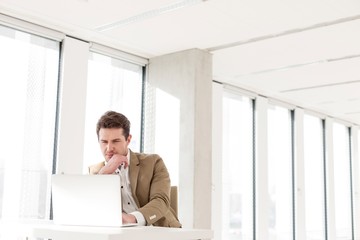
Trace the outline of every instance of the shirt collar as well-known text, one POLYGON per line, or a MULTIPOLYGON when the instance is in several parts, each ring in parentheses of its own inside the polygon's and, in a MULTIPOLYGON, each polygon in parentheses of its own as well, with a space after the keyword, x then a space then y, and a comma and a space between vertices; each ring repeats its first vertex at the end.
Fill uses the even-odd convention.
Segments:
POLYGON ((128 166, 130 166, 130 149, 128 148, 127 158, 128 162, 128 166))

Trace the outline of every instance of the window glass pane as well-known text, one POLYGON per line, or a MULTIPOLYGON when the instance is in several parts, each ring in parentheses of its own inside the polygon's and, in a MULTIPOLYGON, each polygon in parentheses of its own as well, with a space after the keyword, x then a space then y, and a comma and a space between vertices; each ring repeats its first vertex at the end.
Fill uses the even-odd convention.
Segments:
POLYGON ((88 166, 104 160, 98 144, 96 132, 96 123, 102 114, 109 110, 113 110, 123 114, 131 121, 131 129, 132 139, 129 148, 134 151, 140 151, 141 135, 141 118, 142 96, 142 66, 130 63, 95 53, 91 53, 88 65, 88 72, 86 108, 85 131, 84 156, 84 173, 88 173, 88 166))
MULTIPOLYGON (((1 111, 0 126, 2 126, 0 141, 0 218, 2 222, 13 221, 20 219, 50 219, 50 178, 53 167, 54 139, 55 128, 59 57, 60 43, 5 27, 0 26, 0 107, 1 111)), ((12 239, 16 231, 2 232, 1 239, 12 239)))
POLYGON ((223 212, 222 239, 253 239, 253 113, 252 100, 248 98, 225 93, 223 100, 223 156, 222 187, 223 194, 222 205, 223 212))
POLYGON ((345 126, 334 122, 333 128, 334 150, 334 186, 335 208, 335 215, 336 239, 352 239, 351 209, 351 192, 350 169, 350 162, 349 133, 349 129, 345 126))
POLYGON ((308 115, 304 115, 304 178, 305 184, 304 189, 305 203, 306 239, 311 240, 321 240, 325 239, 325 223, 324 186, 324 171, 323 128, 322 120, 316 117, 308 115))
POLYGON ((269 233, 270 239, 274 239, 285 240, 292 239, 293 210, 292 201, 292 156, 291 151, 292 147, 291 130, 291 124, 290 111, 287 109, 270 105, 268 112, 268 182, 269 206, 269 217, 268 221, 269 227, 269 233))

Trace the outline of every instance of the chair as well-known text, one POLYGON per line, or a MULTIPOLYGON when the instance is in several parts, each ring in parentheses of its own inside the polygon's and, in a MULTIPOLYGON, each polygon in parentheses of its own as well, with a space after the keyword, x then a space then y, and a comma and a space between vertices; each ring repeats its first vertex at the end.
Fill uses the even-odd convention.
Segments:
POLYGON ((175 212, 177 216, 178 214, 178 193, 177 186, 171 186, 170 199, 170 206, 175 212))

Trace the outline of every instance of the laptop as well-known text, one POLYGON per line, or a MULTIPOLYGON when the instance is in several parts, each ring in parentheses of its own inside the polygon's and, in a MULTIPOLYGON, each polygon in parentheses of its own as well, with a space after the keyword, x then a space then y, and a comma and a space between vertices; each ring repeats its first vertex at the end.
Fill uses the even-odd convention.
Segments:
POLYGON ((52 177, 52 192, 53 214, 53 223, 61 225, 92 226, 112 227, 131 226, 137 225, 135 224, 122 224, 122 216, 120 184, 120 176, 116 175, 91 175, 55 174, 52 177))

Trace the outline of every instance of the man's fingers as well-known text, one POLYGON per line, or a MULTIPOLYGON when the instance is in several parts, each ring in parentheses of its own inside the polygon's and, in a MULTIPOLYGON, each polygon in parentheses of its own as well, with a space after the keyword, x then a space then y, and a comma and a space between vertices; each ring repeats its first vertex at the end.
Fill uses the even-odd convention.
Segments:
POLYGON ((110 160, 109 158, 108 164, 111 164, 113 167, 118 168, 124 167, 125 170, 128 166, 128 164, 129 164, 126 156, 118 155, 120 154, 115 154, 110 160))

